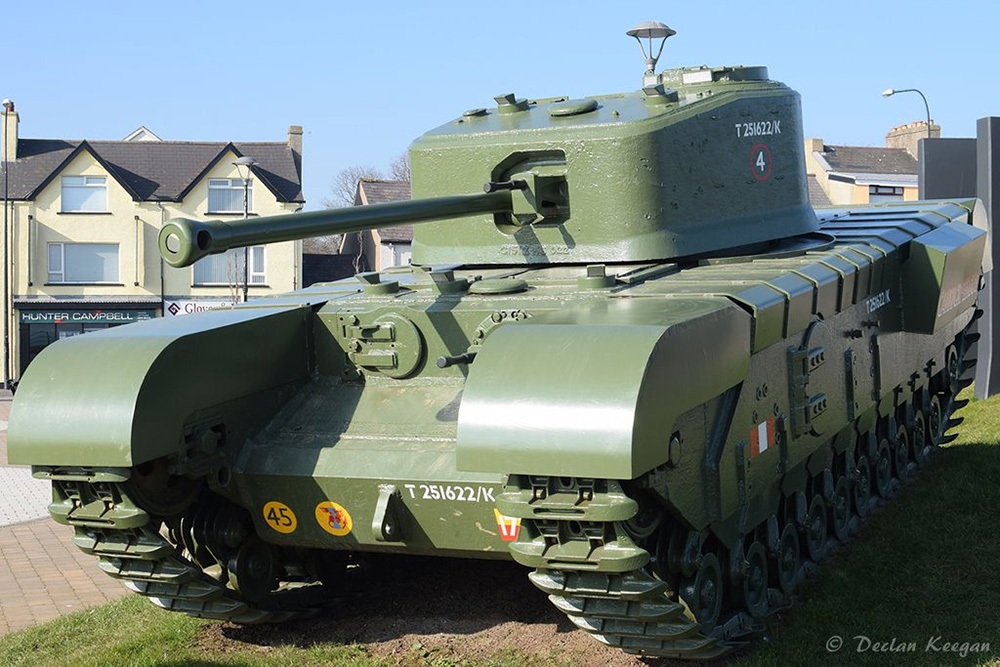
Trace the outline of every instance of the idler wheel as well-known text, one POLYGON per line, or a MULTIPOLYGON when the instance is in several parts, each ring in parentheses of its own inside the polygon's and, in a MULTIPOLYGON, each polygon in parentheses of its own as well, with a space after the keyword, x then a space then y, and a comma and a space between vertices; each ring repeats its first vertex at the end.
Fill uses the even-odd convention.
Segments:
POLYGON ((793 524, 789 523, 784 526, 779 536, 777 548, 774 558, 774 573, 777 584, 786 597, 791 596, 799 582, 801 566, 800 547, 798 532, 793 524))
POLYGON ((841 542, 846 541, 849 535, 851 516, 851 497, 849 485, 846 476, 842 475, 835 482, 830 508, 830 521, 834 536, 841 542))
POLYGON ((640 508, 639 512, 625 522, 625 528, 629 535, 635 540, 642 540, 651 536, 659 527, 662 517, 662 513, 658 507, 654 505, 648 505, 640 508))
POLYGON ((229 581, 233 588, 250 602, 259 602, 265 599, 274 587, 278 572, 278 567, 273 548, 255 537, 246 541, 230 559, 228 565, 229 581))
POLYGON ((170 474, 166 459, 163 458, 141 464, 132 468, 130 478, 126 483, 128 495, 143 509, 158 517, 170 517, 180 514, 196 500, 203 482, 186 477, 170 474))
POLYGON ((927 420, 922 410, 916 410, 914 414, 914 419, 911 431, 911 442, 914 459, 918 465, 922 465, 926 462, 929 455, 927 437, 928 433, 927 420))
POLYGON ((875 468, 875 484, 876 490, 879 496, 886 498, 890 496, 892 487, 892 456, 889 444, 886 439, 881 439, 876 453, 875 468))
POLYGON ((737 602, 743 606, 753 617, 758 618, 762 617, 766 614, 768 606, 768 565, 766 551, 760 542, 754 541, 746 552, 745 561, 745 571, 741 582, 733 588, 737 602))
POLYGON ((944 435, 944 413, 940 395, 936 394, 931 397, 927 420, 927 425, 929 437, 929 442, 932 447, 939 447, 944 435))
POLYGON ((813 496, 807 510, 803 528, 806 550, 809 558, 815 562, 819 562, 826 553, 828 525, 826 508, 822 497, 818 494, 813 496))
POLYGON ((853 486, 853 498, 855 510, 860 517, 866 517, 870 511, 872 473, 870 464, 867 456, 862 456, 857 459, 856 463, 855 480, 853 486))
POLYGON ((910 461, 910 438, 907 429, 903 426, 898 426, 894 446, 894 464, 896 477, 900 480, 906 480, 910 475, 908 468, 910 461))
POLYGON ((958 352, 955 346, 950 346, 947 353, 946 366, 945 368, 946 372, 945 377, 948 388, 952 394, 958 393, 959 387, 959 382, 961 374, 961 367, 958 352))
POLYGON ((695 619, 701 626, 701 632, 708 633, 715 627, 722 609, 723 593, 723 582, 722 569, 716 556, 712 553, 704 553, 701 558, 701 563, 693 580, 688 580, 681 590, 681 595, 695 619))

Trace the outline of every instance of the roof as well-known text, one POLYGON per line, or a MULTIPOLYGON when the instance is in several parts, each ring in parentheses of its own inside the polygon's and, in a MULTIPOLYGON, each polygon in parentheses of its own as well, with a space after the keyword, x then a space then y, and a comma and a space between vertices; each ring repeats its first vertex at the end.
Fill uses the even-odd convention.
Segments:
MULTIPOLYGON (((410 181, 396 180, 381 180, 364 178, 359 180, 355 201, 355 205, 362 204, 366 205, 407 200, 411 199, 410 181)), ((381 243, 411 243, 413 238, 413 225, 400 225, 399 226, 380 228, 377 233, 381 243)))
POLYGON ((826 162, 832 171, 853 174, 878 174, 882 175, 901 174, 909 174, 916 175, 918 171, 918 164, 916 159, 904 148, 841 146, 823 145, 823 151, 819 154, 826 162))
POLYGON ((829 207, 833 205, 830 199, 820 185, 817 179, 813 174, 807 177, 809 200, 811 205, 815 208, 822 208, 829 207))
POLYGON ((316 283, 331 282, 352 276, 358 272, 354 263, 355 257, 347 255, 324 254, 302 253, 302 283, 304 287, 308 287, 316 283))
POLYGON ((165 141, 104 141, 33 139, 19 139, 16 159, 10 167, 10 195, 13 199, 30 200, 55 177, 66 164, 82 151, 87 151, 138 201, 180 201, 199 180, 230 150, 240 156, 254 157, 258 163, 251 170, 280 202, 303 202, 300 159, 286 143, 173 142, 165 141))

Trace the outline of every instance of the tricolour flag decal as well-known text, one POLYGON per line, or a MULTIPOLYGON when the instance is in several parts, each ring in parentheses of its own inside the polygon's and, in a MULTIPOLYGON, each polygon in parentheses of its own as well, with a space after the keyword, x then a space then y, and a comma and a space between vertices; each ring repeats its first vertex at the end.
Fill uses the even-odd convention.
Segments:
POLYGON ((506 542, 516 541, 521 525, 521 518, 509 517, 500 513, 498 509, 494 509, 497 524, 500 531, 501 539, 506 542))
POLYGON ((752 430, 751 437, 751 447, 750 452, 751 458, 758 456, 775 444, 775 421, 772 417, 759 424, 752 430))

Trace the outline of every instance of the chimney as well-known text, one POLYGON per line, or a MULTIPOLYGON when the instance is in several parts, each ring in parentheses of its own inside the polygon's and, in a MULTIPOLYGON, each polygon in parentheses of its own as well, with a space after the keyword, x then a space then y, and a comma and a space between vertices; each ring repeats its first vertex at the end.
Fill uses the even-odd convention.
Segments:
POLYGON ((824 143, 822 138, 806 138, 806 150, 808 153, 817 152, 823 153, 824 143))
POLYGON ((18 130, 19 118, 17 113, 14 108, 14 103, 6 98, 3 102, 3 110, 0 114, 0 120, 2 120, 2 130, 0 130, 3 140, 3 152, 0 159, 13 161, 17 158, 18 130))
POLYGON ((302 139, 303 131, 302 126, 296 125, 291 125, 288 127, 287 142, 290 148, 301 157, 302 151, 302 139))
MULTIPOLYGON (((886 135, 886 148, 905 148, 916 160, 918 157, 918 141, 928 138, 928 126, 926 121, 916 121, 909 124, 893 127, 886 135)), ((930 138, 940 138, 941 132, 940 125, 931 124, 930 138)))

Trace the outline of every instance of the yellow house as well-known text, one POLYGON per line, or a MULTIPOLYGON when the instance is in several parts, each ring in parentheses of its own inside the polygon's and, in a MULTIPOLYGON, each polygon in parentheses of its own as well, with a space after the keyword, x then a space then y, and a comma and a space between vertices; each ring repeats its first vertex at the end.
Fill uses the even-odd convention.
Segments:
MULTIPOLYGON (((379 271, 391 266, 409 265, 411 258, 411 250, 413 235, 413 224, 369 230, 346 235, 342 245, 341 253, 352 258, 354 267, 357 272, 368 271, 379 271)), ((411 198, 410 181, 363 178, 359 180, 355 194, 354 205, 367 205, 407 200, 411 198)))
POLYGON ((158 316, 173 317, 242 300, 291 290, 301 286, 301 242, 278 243, 209 257, 186 269, 168 267, 159 256, 156 239, 161 226, 168 218, 222 219, 291 213, 302 208, 301 171, 302 129, 291 125, 286 142, 258 143, 192 142, 163 141, 142 127, 123 141, 24 139, 18 137, 19 117, 12 104, 2 114, 4 162, 7 196, 9 289, 3 299, 9 354, 5 361, 6 379, 16 380, 42 348, 60 338, 158 316))
POLYGON ((899 201, 910 201, 918 199, 918 167, 919 141, 929 135, 933 138, 940 137, 940 126, 932 125, 929 132, 927 122, 917 122, 892 128, 887 134, 885 147, 828 145, 820 138, 806 138, 805 143, 806 167, 811 187, 813 179, 833 205, 851 205, 899 201))

